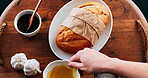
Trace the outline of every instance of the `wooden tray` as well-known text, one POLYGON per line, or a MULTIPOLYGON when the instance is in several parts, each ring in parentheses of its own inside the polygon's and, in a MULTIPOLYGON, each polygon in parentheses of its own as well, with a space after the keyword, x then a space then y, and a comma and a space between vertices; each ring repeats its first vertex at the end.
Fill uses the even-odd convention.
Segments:
MULTIPOLYGON (((31 1, 25 0, 21 0, 19 4, 18 5, 19 0, 13 0, 12 2, 3 13, 1 17, 0 18, 0 24, 4 22, 7 22, 7 26, 4 30, 2 37, 0 39, 0 52, 2 56, 5 65, 0 67, 0 77, 3 78, 10 78, 8 77, 15 78, 26 78, 26 76, 21 71, 17 71, 12 68, 10 64, 10 59, 13 54, 22 52, 26 54, 29 59, 35 58, 36 59, 41 63, 41 70, 43 71, 47 64, 50 62, 58 59, 52 52, 48 43, 48 33, 50 24, 52 20, 52 19, 56 13, 62 6, 68 2, 67 0, 43 0, 39 9, 38 12, 41 15, 43 23, 40 31, 36 36, 29 38, 24 37, 17 32, 14 27, 14 23, 13 22, 16 15, 21 11, 27 9, 34 9, 35 5, 36 5, 38 0, 29 0, 31 1)), ((130 0, 103 0, 107 3, 111 10, 113 14, 114 19, 114 23, 111 37, 105 46, 101 51, 101 52, 106 54, 111 57, 115 57, 126 60, 133 61, 143 62, 145 59, 145 41, 143 37, 142 36, 143 31, 138 31, 138 29, 135 20, 140 20, 146 32, 148 28, 147 20, 146 22, 145 18, 141 12, 134 3, 130 0)), ((86 73, 82 73, 82 78, 93 78, 93 75, 88 74, 86 73)), ((42 78, 42 74, 36 74, 38 75, 32 78, 42 78)))

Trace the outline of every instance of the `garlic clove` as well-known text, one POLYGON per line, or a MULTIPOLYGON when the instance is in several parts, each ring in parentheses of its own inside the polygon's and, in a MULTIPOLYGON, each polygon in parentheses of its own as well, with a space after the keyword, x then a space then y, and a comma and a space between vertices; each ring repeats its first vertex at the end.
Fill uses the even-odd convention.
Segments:
POLYGON ((24 66, 24 70, 23 68, 24 72, 24 74, 27 76, 33 76, 37 74, 37 72, 40 72, 41 73, 40 69, 40 65, 38 61, 34 59, 30 59, 32 60, 27 60, 24 66))
POLYGON ((26 61, 27 61, 27 58, 25 54, 23 53, 19 53, 15 54, 15 55, 11 57, 11 62, 10 62, 13 68, 17 70, 22 70, 26 61))

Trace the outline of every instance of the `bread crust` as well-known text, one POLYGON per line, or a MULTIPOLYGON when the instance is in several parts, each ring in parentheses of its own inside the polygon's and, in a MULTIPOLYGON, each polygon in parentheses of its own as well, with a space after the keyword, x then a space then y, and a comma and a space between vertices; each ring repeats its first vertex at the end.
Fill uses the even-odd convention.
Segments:
POLYGON ((84 49, 86 47, 90 48, 91 46, 91 42, 86 39, 83 37, 77 34, 70 29, 62 25, 60 29, 56 38, 56 42, 58 47, 64 51, 69 53, 74 54, 78 51, 84 49))
MULTIPOLYGON (((77 53, 78 51, 83 49, 87 47, 89 48, 93 46, 92 45, 91 42, 87 40, 87 39, 79 35, 74 32, 69 28, 66 27, 62 25, 58 33, 56 38, 56 42, 57 46, 65 52, 73 54, 77 53)), ((101 4, 96 2, 87 2, 89 3, 85 3, 77 7, 79 8, 83 8, 89 11, 90 11, 98 16, 104 23, 105 24, 107 24, 109 19, 109 13, 106 8, 103 8, 105 7, 101 4), (95 7, 96 6, 98 7, 95 7)))
POLYGON ((89 3, 85 3, 78 6, 78 8, 83 8, 93 13, 101 19, 104 23, 105 24, 107 24, 109 20, 110 15, 109 17, 109 12, 105 6, 97 2, 87 2, 89 3))

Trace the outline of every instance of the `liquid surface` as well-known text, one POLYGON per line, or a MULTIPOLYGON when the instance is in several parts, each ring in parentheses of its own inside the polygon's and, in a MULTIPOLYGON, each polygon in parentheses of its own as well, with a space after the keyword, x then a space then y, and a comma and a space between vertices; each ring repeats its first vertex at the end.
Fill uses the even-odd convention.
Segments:
POLYGON ((67 66, 57 66, 53 68, 52 71, 51 70, 48 74, 48 78, 77 78, 76 75, 76 69, 72 68, 70 68, 67 66))
POLYGON ((29 25, 29 19, 30 19, 32 14, 26 14, 21 17, 19 19, 17 24, 18 28, 21 32, 28 33, 35 31, 38 27, 39 25, 39 20, 35 15, 33 20, 32 23, 32 24, 29 30, 27 30, 27 29, 29 25))

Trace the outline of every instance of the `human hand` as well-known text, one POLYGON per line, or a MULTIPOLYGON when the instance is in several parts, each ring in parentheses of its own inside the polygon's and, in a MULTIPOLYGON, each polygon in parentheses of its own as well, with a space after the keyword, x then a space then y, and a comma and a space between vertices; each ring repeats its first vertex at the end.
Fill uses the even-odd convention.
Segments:
POLYGON ((87 48, 86 48, 83 50, 78 51, 75 55, 71 57, 69 64, 69 67, 77 68, 78 69, 92 73, 101 73, 106 72, 106 68, 110 65, 110 57, 106 56, 106 55, 99 52, 95 50, 87 48))

